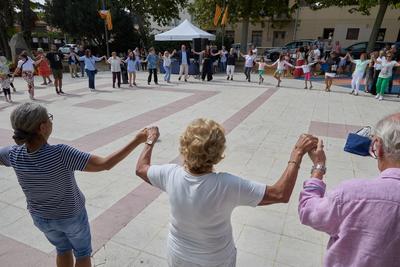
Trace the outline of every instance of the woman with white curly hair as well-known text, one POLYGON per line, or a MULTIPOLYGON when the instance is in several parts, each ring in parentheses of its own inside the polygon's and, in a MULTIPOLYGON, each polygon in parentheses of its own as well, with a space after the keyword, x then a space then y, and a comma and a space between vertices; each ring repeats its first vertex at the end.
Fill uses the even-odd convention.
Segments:
POLYGON ((224 157, 224 152, 226 145, 224 129, 216 121, 205 119, 197 119, 188 126, 180 138, 180 153, 184 162, 183 166, 174 164, 158 165, 151 165, 151 156, 153 147, 159 136, 158 128, 155 127, 148 129, 148 139, 137 163, 136 174, 148 183, 168 193, 171 207, 171 220, 167 244, 168 250, 168 265, 175 267, 202 267, 207 266, 232 267, 236 265, 236 249, 233 239, 230 219, 233 209, 238 206, 254 206, 288 202, 294 187, 301 161, 304 154, 317 147, 317 138, 305 134, 300 137, 290 157, 288 164, 281 177, 275 184, 271 186, 243 179, 228 173, 214 171, 214 165, 218 164, 224 157))

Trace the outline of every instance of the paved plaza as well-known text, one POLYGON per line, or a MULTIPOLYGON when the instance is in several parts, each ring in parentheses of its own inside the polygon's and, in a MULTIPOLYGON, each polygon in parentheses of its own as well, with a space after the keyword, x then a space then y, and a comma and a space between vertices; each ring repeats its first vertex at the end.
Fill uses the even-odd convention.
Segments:
MULTIPOLYGON (((138 130, 149 125, 158 125, 161 135, 153 153, 153 164, 179 162, 178 145, 179 136, 189 122, 198 117, 211 118, 223 124, 227 134, 226 157, 215 170, 228 172, 250 179, 269 184, 276 181, 286 166, 291 150, 300 134, 309 132, 323 138, 326 150, 328 171, 325 179, 329 189, 341 182, 354 177, 367 178, 374 177, 378 172, 375 159, 355 156, 342 151, 347 133, 367 125, 373 125, 384 115, 399 111, 400 100, 394 96, 387 96, 385 101, 378 101, 369 95, 351 96, 347 87, 333 86, 330 93, 325 93, 323 81, 314 83, 314 90, 305 90, 303 80, 284 79, 280 88, 275 88, 275 80, 270 76, 266 77, 264 84, 258 85, 257 76, 253 75, 251 84, 245 81, 243 73, 237 73, 234 81, 226 81, 225 75, 216 75, 212 82, 203 82, 190 78, 188 82, 177 82, 177 75, 172 76, 172 84, 147 85, 147 74, 139 71, 137 83, 139 87, 129 88, 125 85, 120 89, 112 89, 110 72, 100 72, 96 79, 96 92, 88 91, 86 78, 72 79, 65 73, 63 90, 68 94, 57 97, 53 86, 43 87, 37 86, 35 93, 38 102, 46 106, 49 112, 54 115, 53 132, 50 143, 65 143, 89 152, 105 156, 121 147, 133 138, 138 130)), ((122 267, 127 266, 166 267, 166 236, 168 232, 169 208, 167 195, 148 185, 135 175, 136 160, 143 147, 140 147, 112 170, 99 173, 75 173, 78 183, 86 198, 86 205, 91 223, 94 266, 122 267)), ((237 267, 321 267, 328 236, 300 224, 297 212, 298 200, 303 180, 309 177, 311 162, 306 156, 303 161, 292 197, 289 203, 254 208, 244 207, 237 208, 231 217, 238 252, 237 267)), ((13 169, 0 167, 0 266, 24 267, 55 266, 55 250, 40 231, 35 228, 26 208, 25 199, 13 169)), ((15 105, 29 100, 25 84, 19 77, 15 82, 18 92, 13 94, 14 105, 8 104, 0 96, 0 146, 13 144, 9 116, 15 105)), ((40 84, 42 79, 36 76, 36 84, 40 84)))

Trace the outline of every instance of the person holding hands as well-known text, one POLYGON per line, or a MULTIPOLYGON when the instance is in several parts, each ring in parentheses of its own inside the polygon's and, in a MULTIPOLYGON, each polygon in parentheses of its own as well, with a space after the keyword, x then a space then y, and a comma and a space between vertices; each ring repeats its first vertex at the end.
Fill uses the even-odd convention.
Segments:
POLYGON ((169 266, 180 266, 184 267, 201 266, 236 266, 236 249, 232 235, 231 214, 235 207, 242 206, 261 206, 279 203, 287 203, 292 193, 296 180, 303 156, 317 147, 317 138, 306 134, 301 135, 293 149, 286 167, 281 176, 276 183, 270 186, 242 178, 226 172, 215 172, 215 166, 223 159, 226 145, 225 132, 221 125, 211 119, 197 119, 188 125, 180 138, 180 152, 183 159, 183 165, 172 164, 156 165, 151 165, 152 152, 159 135, 158 127, 148 128, 148 138, 136 165, 136 174, 146 182, 164 191, 168 194, 171 207, 171 219, 167 245, 167 258, 169 266))

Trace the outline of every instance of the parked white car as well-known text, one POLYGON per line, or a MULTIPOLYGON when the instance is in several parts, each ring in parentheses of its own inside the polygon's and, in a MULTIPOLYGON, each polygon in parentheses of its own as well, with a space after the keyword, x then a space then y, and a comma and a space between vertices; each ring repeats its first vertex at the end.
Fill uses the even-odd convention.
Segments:
POLYGON ((68 54, 70 51, 71 46, 73 48, 74 48, 75 53, 77 49, 77 45, 75 44, 66 44, 63 46, 58 48, 58 51, 64 54, 68 54))

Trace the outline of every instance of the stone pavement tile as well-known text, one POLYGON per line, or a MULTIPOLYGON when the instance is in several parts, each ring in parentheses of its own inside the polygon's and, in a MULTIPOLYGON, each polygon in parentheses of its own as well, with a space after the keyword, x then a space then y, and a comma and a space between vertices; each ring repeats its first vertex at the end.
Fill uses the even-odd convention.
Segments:
POLYGON ((237 248, 245 252, 251 253, 263 258, 268 259, 274 259, 277 250, 279 245, 280 235, 274 233, 248 226, 245 226, 236 244, 237 248))
POLYGON ((141 252, 138 257, 136 261, 133 262, 128 264, 127 267, 168 267, 168 264, 166 260, 162 258, 143 252, 141 252))
POLYGON ((282 239, 280 241, 276 259, 276 262, 286 264, 290 266, 297 267, 320 267, 322 264, 322 246, 300 240, 299 239, 282 236, 282 239))
POLYGON ((166 259, 167 259, 167 242, 166 242, 168 234, 168 228, 164 226, 150 242, 149 244, 144 247, 143 251, 148 253, 151 254, 156 255, 161 258, 166 259))
POLYGON ((112 241, 109 241, 98 251, 93 255, 92 259, 92 263, 94 266, 105 267, 122 267, 127 266, 138 258, 140 251, 119 244, 112 241))
POLYGON ((322 236, 324 234, 311 228, 311 227, 303 225, 301 223, 298 214, 297 216, 293 215, 287 215, 285 221, 284 229, 283 231, 283 235, 293 238, 295 238, 313 243, 317 245, 321 245, 323 241, 322 236))
MULTIPOLYGON (((0 177, 0 194, 7 191, 13 187, 14 187, 15 183, 15 182, 8 178, 5 178, 6 176, 2 174, 2 177, 0 177)), ((12 168, 8 168, 6 169, 10 169, 12 168)), ((4 169, 3 167, 2 171, 4 169)), ((1 197, 0 199, 1 201, 1 197)))
POLYGON ((0 215, 0 233, 4 233, 2 232, 5 231, 5 227, 9 226, 15 223, 16 222, 26 214, 26 210, 8 204, 4 204, 4 202, 0 202, 1 207, 0 205, 1 210, 0 215))
POLYGON ((38 229, 34 226, 33 221, 28 211, 25 211, 25 215, 13 223, 2 228, 0 232, 2 234, 20 242, 31 246, 37 249, 46 253, 50 253, 54 250, 54 246, 51 245, 45 237, 43 233, 38 229))
POLYGON ((119 244, 127 246, 131 248, 139 250, 143 250, 159 232, 163 227, 157 224, 150 222, 136 219, 128 223, 126 227, 120 230, 111 240, 119 244))
POLYGON ((160 201, 154 201, 149 205, 140 213, 136 216, 135 220, 137 219, 143 221, 147 221, 160 226, 161 227, 167 227, 169 223, 170 219, 170 206, 168 202, 167 203, 160 201))
POLYGON ((91 205, 91 204, 87 199, 85 205, 88 215, 89 221, 91 221, 95 219, 104 212, 106 211, 106 209, 91 205))
POLYGON ((137 187, 142 182, 137 179, 131 179, 130 183, 118 180, 111 183, 101 190, 87 197, 88 201, 92 206, 99 207, 104 209, 108 209, 110 207, 122 197, 120 196, 125 196, 137 187))
POLYGON ((265 207, 258 207, 249 210, 249 213, 246 218, 246 225, 262 230, 263 230, 278 234, 281 234, 283 230, 285 219, 285 214, 280 212, 272 211, 262 209, 265 207))
POLYGON ((237 257, 236 266, 239 267, 273 267, 273 261, 271 260, 266 259, 262 257, 257 256, 257 255, 246 252, 239 249, 237 252, 237 257))
MULTIPOLYGON (((13 205, 15 205, 17 202, 24 201, 25 197, 25 196, 22 190, 17 181, 15 181, 13 186, 8 188, 7 190, 1 193, 0 194, 0 201, 13 205)), ((26 209, 26 204, 25 207, 26 209)))
POLYGON ((119 101, 106 100, 100 99, 95 99, 79 103, 74 105, 74 106, 87 108, 96 109, 100 109, 113 105, 120 103, 119 101))

